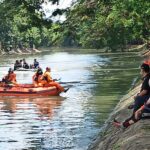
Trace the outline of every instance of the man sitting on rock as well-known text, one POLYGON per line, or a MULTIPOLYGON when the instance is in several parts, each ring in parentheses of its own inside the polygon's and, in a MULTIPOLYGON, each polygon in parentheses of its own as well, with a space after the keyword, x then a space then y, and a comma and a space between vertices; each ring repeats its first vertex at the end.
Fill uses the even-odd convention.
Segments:
POLYGON ((141 71, 140 73, 142 77, 142 81, 143 80, 140 92, 135 96, 134 100, 134 104, 129 106, 128 108, 131 109, 133 109, 133 113, 134 113, 148 100, 150 96, 150 70, 149 65, 143 63, 141 66, 141 71))
MULTIPOLYGON (((140 107, 144 105, 150 97, 150 69, 148 64, 144 64, 144 62, 141 66, 141 75, 143 80, 141 88, 140 93, 137 94, 137 96, 135 96, 134 100, 134 104, 129 106, 128 108, 130 109, 134 109, 133 110, 132 116, 125 121, 126 122, 130 123, 129 122, 130 120, 134 120, 135 116, 135 114, 140 108, 140 107)), ((117 123, 119 122, 116 120, 114 120, 114 124, 117 123)), ((135 120, 134 122, 136 122, 135 120)), ((125 126, 126 128, 126 125, 125 126)))
POLYGON ((113 126, 119 127, 126 128, 140 120, 143 119, 149 118, 150 120, 150 99, 148 99, 148 100, 145 104, 141 106, 142 107, 138 109, 134 114, 135 115, 133 115, 129 118, 127 119, 123 122, 122 123, 117 121, 115 118, 113 124, 115 125, 113 126))

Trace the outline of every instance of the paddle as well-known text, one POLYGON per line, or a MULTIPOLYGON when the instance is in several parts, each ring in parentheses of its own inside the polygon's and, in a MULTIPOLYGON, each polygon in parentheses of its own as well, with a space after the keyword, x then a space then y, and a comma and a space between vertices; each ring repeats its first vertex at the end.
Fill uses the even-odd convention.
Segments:
POLYGON ((72 81, 68 82, 59 82, 59 84, 74 84, 81 83, 81 81, 72 81))
POLYGON ((53 81, 60 81, 62 79, 60 78, 58 79, 53 79, 53 81))

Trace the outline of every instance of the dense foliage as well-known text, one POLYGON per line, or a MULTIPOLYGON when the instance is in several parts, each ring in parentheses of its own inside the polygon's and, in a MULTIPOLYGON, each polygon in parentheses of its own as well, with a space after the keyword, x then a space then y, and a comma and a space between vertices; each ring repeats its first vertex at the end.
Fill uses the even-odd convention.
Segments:
MULTIPOLYGON (((71 9, 66 11, 67 20, 62 23, 53 23, 50 18, 44 19, 45 15, 40 5, 46 1, 42 0, 0 0, 0 42, 3 49, 7 50, 11 46, 15 48, 22 45, 31 47, 31 42, 38 46, 49 46, 53 45, 66 46, 79 46, 89 48, 100 48, 107 47, 115 50, 118 48, 122 48, 128 44, 139 44, 144 43, 150 41, 150 4, 149 0, 106 0, 78 0, 76 4, 71 9)), ((57 14, 61 14, 65 11, 57 9, 51 15, 56 16, 57 14)), ((59 0, 49 0, 54 4, 59 2, 59 0)))
POLYGON ((63 29, 65 29, 61 38, 63 39, 70 36, 72 42, 69 44, 77 44, 83 47, 92 48, 97 48, 108 47, 114 50, 117 48, 122 48, 128 44, 139 44, 147 42, 150 40, 150 0, 123 0, 125 1, 119 0, 80 0, 80 2, 71 9, 67 16, 67 19, 64 25, 63 29))
MULTIPOLYGON (((7 50, 11 47, 16 48, 19 44, 21 48, 22 47, 29 47, 31 46, 31 42, 35 44, 36 46, 40 46, 44 45, 49 46, 56 33, 52 32, 57 28, 57 25, 53 24, 52 25, 52 20, 48 19, 44 19, 45 14, 44 14, 41 3, 42 4, 45 2, 41 0, 10 0, 1 0, 0 3, 0 42, 2 47, 1 49, 7 50)), ((57 10, 55 11, 54 11, 53 15, 61 14, 61 10, 57 10)), ((59 1, 57 0, 48 0, 53 2, 53 4, 57 3, 59 1)))

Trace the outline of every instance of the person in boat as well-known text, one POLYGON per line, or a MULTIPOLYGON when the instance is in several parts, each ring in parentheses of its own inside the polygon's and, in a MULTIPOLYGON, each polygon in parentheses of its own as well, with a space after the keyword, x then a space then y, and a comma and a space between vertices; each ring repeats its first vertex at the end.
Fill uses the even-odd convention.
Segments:
POLYGON ((2 82, 5 84, 12 84, 17 85, 16 75, 11 67, 10 69, 9 67, 8 73, 4 78, 3 76, 2 82))
POLYGON ((20 67, 23 67, 23 60, 22 59, 18 62, 20 63, 20 67))
POLYGON ((58 83, 53 80, 51 76, 51 68, 47 67, 46 66, 46 70, 43 75, 42 78, 41 84, 44 86, 54 86, 61 92, 66 92, 70 89, 69 88, 65 89, 58 83))
POLYGON ((34 63, 32 64, 30 64, 30 69, 37 69, 39 66, 39 62, 35 59, 34 58, 34 63))
POLYGON ((29 69, 29 66, 25 59, 23 59, 23 68, 28 69, 29 69))
POLYGON ((35 59, 34 58, 34 63, 33 64, 34 68, 38 68, 39 66, 39 62, 35 59))
MULTIPOLYGON (((131 105, 127 108, 129 109, 133 109, 133 112, 130 118, 125 121, 126 122, 127 122, 131 119, 133 120, 134 117, 135 119, 135 114, 141 107, 142 106, 145 104, 150 97, 150 69, 148 64, 144 64, 144 62, 141 66, 141 73, 143 81, 142 84, 140 92, 135 96, 134 100, 134 104, 131 105)), ((115 119, 114 123, 117 122, 115 119)))
POLYGON ((126 128, 133 124, 142 119, 150 119, 150 99, 148 99, 148 101, 137 110, 134 114, 135 115, 133 115, 124 121, 122 122, 117 121, 115 118, 113 123, 115 125, 113 126, 119 127, 126 128))
POLYGON ((19 61, 17 60, 16 59, 14 66, 14 70, 16 70, 20 68, 21 66, 19 61))
POLYGON ((37 87, 42 86, 42 84, 41 84, 43 72, 41 68, 39 67, 35 74, 34 74, 32 78, 34 86, 37 87))
POLYGON ((14 66, 14 70, 17 70, 20 66, 19 67, 20 64, 18 60, 16 60, 14 66))

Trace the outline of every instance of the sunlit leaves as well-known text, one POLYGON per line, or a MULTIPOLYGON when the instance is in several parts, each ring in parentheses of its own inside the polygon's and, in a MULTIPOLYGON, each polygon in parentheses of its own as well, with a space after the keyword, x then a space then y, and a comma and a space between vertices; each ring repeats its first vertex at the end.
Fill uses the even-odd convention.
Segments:
POLYGON ((68 15, 66 23, 67 25, 65 29, 68 31, 70 27, 74 27, 73 38, 73 40, 77 40, 79 44, 85 47, 99 48, 104 47, 109 47, 114 50, 120 47, 121 48, 127 44, 133 44, 145 42, 150 39, 150 20, 149 22, 150 14, 150 3, 148 0, 142 1, 144 0, 124 0, 126 1, 118 0, 93 0, 89 1, 85 0, 81 0, 71 11, 68 15), (87 6, 91 3, 91 1, 95 4, 96 2, 96 7, 90 12, 87 6))
MULTIPOLYGON (((49 19, 44 18, 44 13, 41 4, 51 2, 56 5, 59 1, 60 0, 10 0, 4 0, 0 2, 0 41, 7 45, 7 43, 15 40, 16 42, 21 40, 25 43, 28 42, 30 37, 34 37, 35 43, 38 47, 41 44, 42 40, 45 40, 46 35, 43 35, 43 29, 50 28, 51 28, 52 22, 52 21, 49 17, 49 19)), ((57 9, 55 13, 60 15, 61 15, 64 10, 62 11, 58 9, 57 9)), ((44 33, 47 34, 47 38, 48 38, 48 34, 50 33, 46 32, 44 33)))

